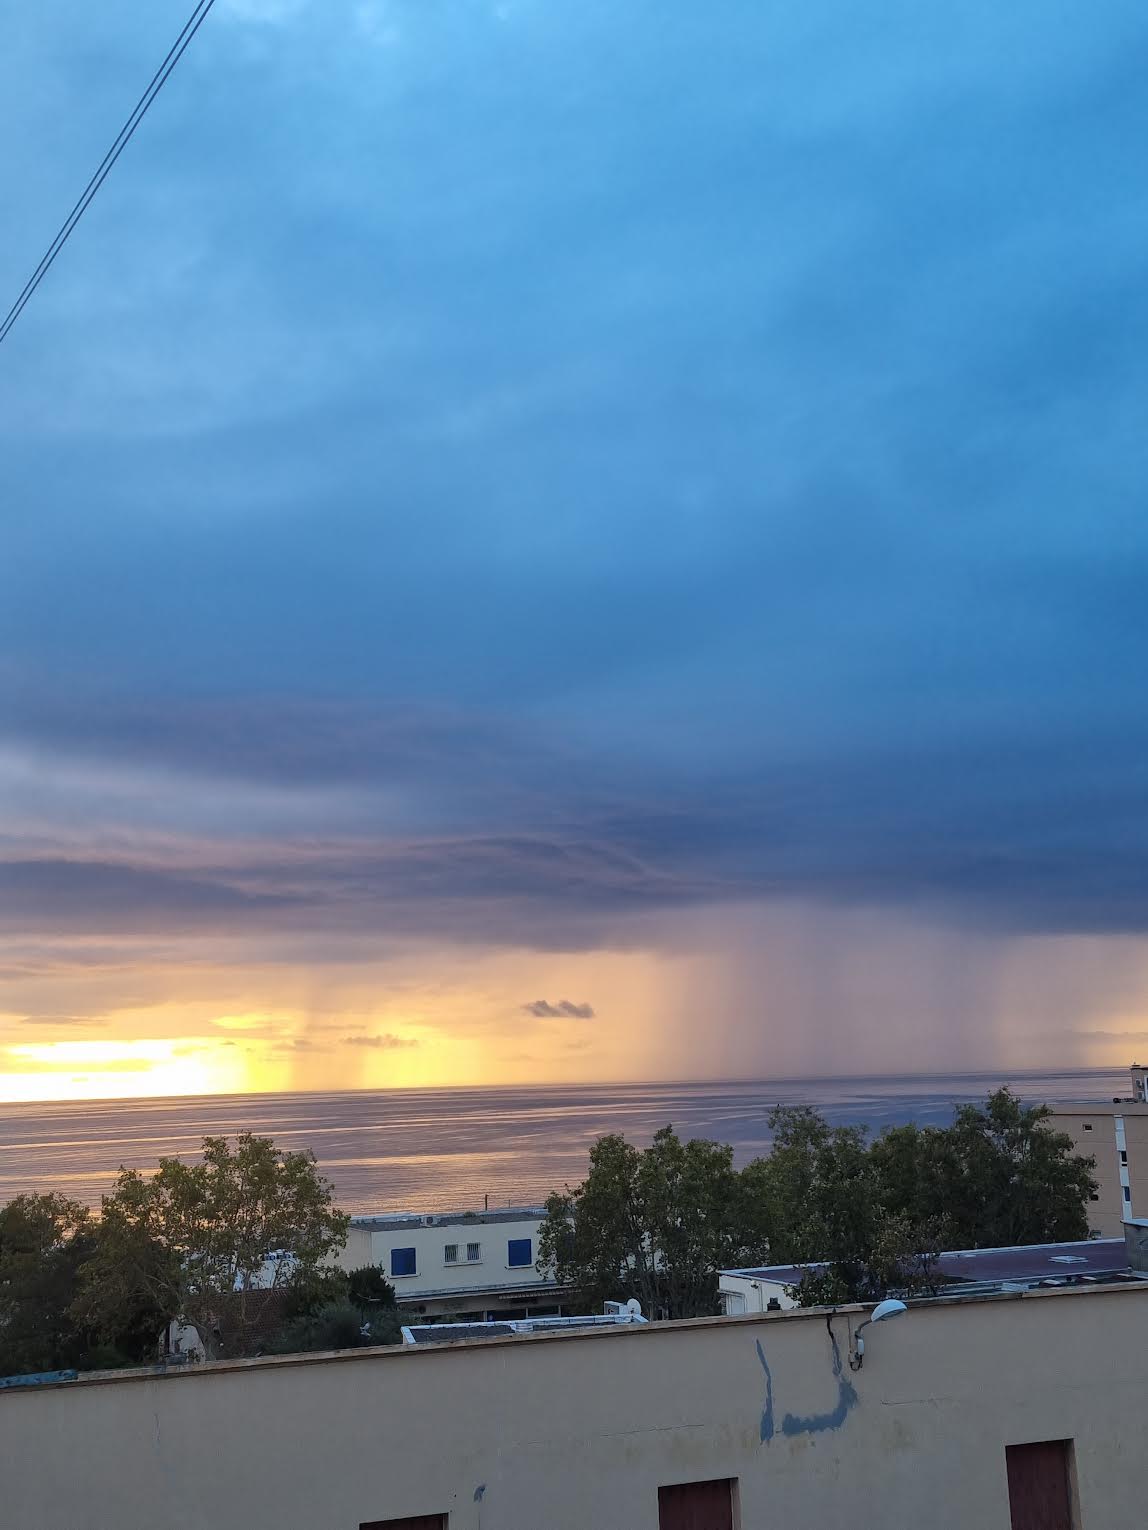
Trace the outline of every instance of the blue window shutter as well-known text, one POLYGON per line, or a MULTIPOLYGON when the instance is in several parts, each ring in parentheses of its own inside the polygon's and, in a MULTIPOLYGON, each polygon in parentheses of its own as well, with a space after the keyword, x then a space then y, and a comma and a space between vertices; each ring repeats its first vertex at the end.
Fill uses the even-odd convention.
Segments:
POLYGON ((414 1275, 416 1271, 416 1250, 412 1247, 407 1248, 392 1248, 390 1255, 390 1272, 392 1276, 414 1275))
POLYGON ((508 1240, 508 1266, 513 1267, 529 1267, 532 1263, 532 1242, 530 1238, 508 1240))

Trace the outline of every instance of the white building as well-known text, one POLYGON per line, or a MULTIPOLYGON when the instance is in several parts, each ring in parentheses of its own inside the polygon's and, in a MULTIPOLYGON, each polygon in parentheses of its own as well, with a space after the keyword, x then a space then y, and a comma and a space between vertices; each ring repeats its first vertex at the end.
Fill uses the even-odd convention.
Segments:
POLYGON ((347 1271, 370 1265, 378 1267, 395 1287, 398 1303, 409 1313, 428 1316, 452 1316, 464 1321, 497 1321, 560 1314, 564 1289, 537 1271, 539 1226, 545 1214, 541 1207, 519 1207, 494 1210, 432 1214, 400 1214, 353 1217, 346 1243, 336 1262, 347 1271))

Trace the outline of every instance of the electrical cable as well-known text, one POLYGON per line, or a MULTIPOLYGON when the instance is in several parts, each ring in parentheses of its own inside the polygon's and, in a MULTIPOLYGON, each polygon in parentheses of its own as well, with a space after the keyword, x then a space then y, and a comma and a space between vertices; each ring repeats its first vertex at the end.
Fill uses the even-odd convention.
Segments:
POLYGON ((193 11, 114 141, 34 271, 0 325, 0 344, 4 341, 84 214, 167 80, 214 5, 215 0, 199 0, 193 11))

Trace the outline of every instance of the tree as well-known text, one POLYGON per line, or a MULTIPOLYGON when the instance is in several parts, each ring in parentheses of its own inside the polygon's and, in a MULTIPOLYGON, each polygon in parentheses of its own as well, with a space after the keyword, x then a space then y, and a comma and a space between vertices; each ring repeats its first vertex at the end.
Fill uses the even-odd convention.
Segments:
POLYGON ((576 1287, 582 1301, 597 1308, 606 1299, 637 1297, 647 1314, 685 1318, 718 1311, 717 1269, 750 1262, 760 1251, 746 1245, 739 1177, 732 1164, 732 1148, 699 1139, 683 1144, 668 1125, 657 1132, 649 1149, 637 1150, 620 1134, 603 1135, 591 1149, 589 1175, 579 1187, 549 1196, 539 1236, 538 1269, 576 1287))
POLYGON ((167 1265, 169 1255, 156 1241, 138 1238, 133 1252, 136 1271, 151 1271, 153 1279, 123 1279, 114 1311, 99 1312, 93 1308, 90 1298, 89 1270, 104 1257, 105 1240, 114 1247, 116 1230, 103 1221, 93 1222, 93 1233, 86 1260, 80 1265, 71 1314, 88 1336, 88 1348, 81 1362, 81 1368, 110 1368, 154 1362, 158 1358, 166 1329, 177 1315, 170 1301, 164 1299, 160 1282, 153 1275, 167 1265))
POLYGON ((955 1182, 946 1187, 961 1247, 1004 1246, 1085 1239, 1088 1234, 1087 1202, 1096 1188, 1094 1159, 1074 1154, 1072 1138, 1045 1125, 1051 1113, 1046 1105, 1024 1106, 1007 1087, 990 1095, 984 1106, 960 1106, 950 1136, 956 1162, 955 1182))
POLYGON ((266 1347, 273 1353, 289 1353, 401 1343, 401 1324, 397 1311, 394 1288, 377 1266, 365 1266, 349 1273, 337 1267, 324 1267, 293 1278, 286 1289, 282 1328, 266 1347))
POLYGON ((357 1309, 365 1321, 377 1316, 386 1310, 396 1307, 396 1294, 394 1286, 388 1281, 379 1266, 369 1265, 352 1270, 348 1277, 348 1297, 351 1305, 357 1309))
POLYGON ((937 1257, 944 1247, 1002 1246, 1078 1239, 1087 1236, 1086 1199, 1094 1188, 1091 1160, 1073 1156, 1071 1139, 1046 1127, 1047 1106, 1024 1107, 1006 1087, 991 1095, 983 1106, 963 1105, 947 1130, 911 1124, 887 1130, 871 1145, 860 1127, 832 1127, 809 1107, 776 1109, 770 1116, 774 1151, 742 1172, 752 1223, 768 1235, 771 1262, 816 1265, 793 1287, 796 1298, 804 1304, 877 1298, 890 1288, 920 1293, 938 1290, 937 1257))
POLYGON ((225 1137, 204 1137, 202 1160, 188 1164, 175 1157, 162 1159, 152 1179, 122 1167, 113 1194, 103 1197, 100 1242, 84 1270, 83 1310, 102 1333, 114 1332, 126 1309, 146 1297, 163 1311, 195 1328, 208 1359, 225 1353, 228 1330, 243 1332, 251 1293, 302 1279, 345 1240, 349 1218, 333 1208, 331 1184, 318 1173, 313 1153, 278 1151, 270 1138, 241 1133, 233 1151, 225 1137))
POLYGON ((1007 1246, 1084 1239, 1088 1233, 1087 1202, 1095 1187, 1092 1159, 1074 1155, 1072 1139, 1047 1127, 1048 1107, 1023 1105, 1004 1087, 989 1096, 984 1105, 962 1105, 957 1111, 953 1125, 946 1129, 905 1126, 888 1130, 873 1144, 872 1156, 885 1206, 925 1222, 945 1221, 950 1247, 1007 1246))
POLYGON ((864 1128, 852 1126, 830 1127, 823 1117, 808 1107, 776 1107, 768 1116, 773 1142, 771 1154, 748 1165, 741 1175, 751 1221, 767 1236, 770 1262, 800 1264, 831 1259, 842 1266, 842 1278, 850 1285, 856 1280, 848 1271, 867 1262, 877 1233, 880 1209, 864 1128))
POLYGON ((891 1211, 922 1223, 944 1216, 951 1220, 955 1209, 953 1200, 960 1176, 957 1148, 950 1130, 908 1124, 886 1129, 872 1144, 870 1154, 882 1204, 891 1211))
POLYGON ((283 1329, 279 1336, 268 1346, 269 1352, 281 1354, 336 1350, 396 1344, 402 1341, 400 1320, 395 1308, 387 1308, 367 1321, 355 1306, 345 1300, 324 1305, 314 1312, 298 1317, 283 1329))
POLYGON ((86 1207, 55 1193, 39 1195, 22 1194, 0 1208, 0 1375, 23 1374, 74 1367, 83 1359, 86 1336, 70 1310, 76 1294, 79 1266, 92 1249, 92 1221, 86 1207))
POLYGON ((345 1270, 335 1265, 325 1265, 302 1270, 296 1269, 283 1285, 282 1313, 285 1322, 291 1323, 301 1318, 310 1318, 328 1306, 346 1306, 349 1301, 349 1276, 345 1270))

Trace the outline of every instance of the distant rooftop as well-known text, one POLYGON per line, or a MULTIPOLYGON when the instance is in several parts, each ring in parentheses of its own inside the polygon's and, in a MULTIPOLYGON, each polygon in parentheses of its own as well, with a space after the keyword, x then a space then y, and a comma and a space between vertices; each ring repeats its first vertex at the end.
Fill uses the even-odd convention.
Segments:
POLYGON ((480 1210, 433 1213, 387 1213, 355 1215, 350 1218, 352 1226, 373 1231, 400 1231, 428 1226, 485 1225, 543 1219, 546 1213, 543 1206, 521 1206, 480 1210))
POLYGON ((1148 1114, 1148 1102, 1130 1097, 1114 1098, 1100 1101, 1087 1099, 1051 1100, 1046 1103, 1053 1114, 1068 1114, 1087 1116, 1141 1115, 1148 1114))
MULTIPOLYGON (((1129 1265, 1124 1237, 1077 1242, 942 1252, 934 1268, 946 1280, 972 1283, 1031 1282, 1036 1280, 1086 1276, 1094 1277, 1128 1275, 1129 1265)), ((721 1271, 726 1275, 785 1285, 798 1284, 806 1268, 817 1270, 824 1267, 820 1262, 808 1266, 788 1265, 721 1271)))
POLYGON ((1123 1113, 1130 1106, 1133 1114, 1148 1113, 1148 1070, 1135 1061, 1130 1067, 1131 1096, 1114 1096, 1110 1102, 1102 1102, 1069 1100, 1049 1103, 1051 1109, 1058 1113, 1070 1112, 1074 1114, 1110 1114, 1123 1113))

